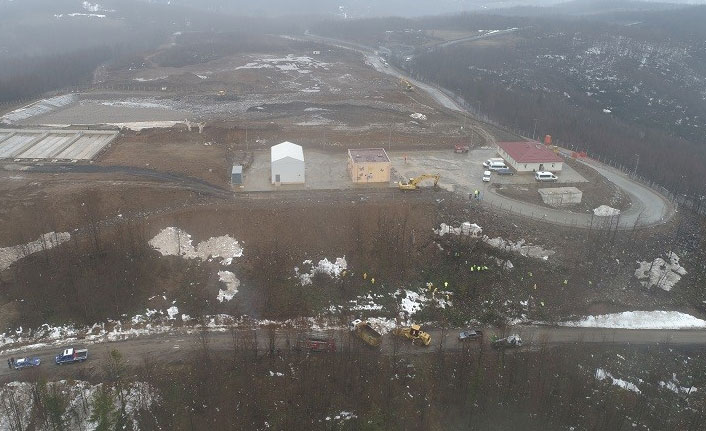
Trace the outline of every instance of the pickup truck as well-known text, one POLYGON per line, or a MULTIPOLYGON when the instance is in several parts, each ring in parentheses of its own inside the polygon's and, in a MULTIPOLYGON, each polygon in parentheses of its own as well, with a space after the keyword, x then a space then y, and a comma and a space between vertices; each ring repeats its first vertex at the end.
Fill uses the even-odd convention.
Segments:
POLYGON ((382 339, 382 335, 374 329, 372 327, 368 322, 357 319, 350 323, 349 329, 353 332, 362 340, 367 344, 373 347, 377 347, 381 345, 382 339))
POLYGON ((88 355, 87 349, 81 349, 69 348, 64 350, 60 354, 55 356, 55 361, 57 365, 66 364, 85 361, 87 359, 88 355))
POLYGON ((34 357, 26 357, 24 358, 20 358, 13 361, 11 365, 16 370, 20 370, 26 368, 37 367, 41 364, 40 358, 34 357))

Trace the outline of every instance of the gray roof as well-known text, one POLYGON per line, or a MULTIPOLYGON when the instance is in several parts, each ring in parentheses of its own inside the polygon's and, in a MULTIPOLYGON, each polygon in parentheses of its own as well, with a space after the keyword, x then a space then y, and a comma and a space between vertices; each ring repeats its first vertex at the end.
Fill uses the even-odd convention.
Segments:
POLYGON ((233 165, 231 174, 242 174, 242 165, 233 165))

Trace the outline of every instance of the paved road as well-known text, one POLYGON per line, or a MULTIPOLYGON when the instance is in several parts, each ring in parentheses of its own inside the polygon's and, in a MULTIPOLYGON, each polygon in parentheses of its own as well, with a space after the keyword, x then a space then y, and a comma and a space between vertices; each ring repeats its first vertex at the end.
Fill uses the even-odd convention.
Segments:
MULTIPOLYGON (((189 334, 177 329, 171 333, 133 338, 125 340, 100 343, 89 345, 89 360, 83 364, 56 366, 52 359, 62 348, 70 346, 44 347, 12 353, 14 357, 28 355, 41 357, 43 372, 59 376, 85 368, 97 367, 100 360, 111 350, 118 349, 128 361, 128 365, 138 366, 147 358, 156 361, 176 362, 185 358, 189 353, 201 348, 202 341, 198 334, 189 334)), ((520 335, 524 341, 522 350, 566 344, 641 345, 706 346, 706 330, 641 330, 531 326, 516 326, 512 332, 520 335)), ((432 345, 426 348, 414 346, 405 340, 387 334, 379 351, 384 354, 391 354, 395 351, 404 356, 433 353, 438 351, 442 330, 437 329, 429 331, 432 336, 432 345)), ((209 349, 217 352, 232 350, 234 343, 233 332, 209 332, 207 337, 209 349)), ((330 331, 341 351, 362 349, 369 349, 346 330, 330 331)), ((445 351, 459 351, 470 345, 457 341, 458 329, 447 330, 443 338, 445 351)), ((288 350, 296 338, 294 331, 275 330, 275 348, 288 350)), ((271 332, 267 329, 261 328, 255 331, 258 349, 263 352, 269 349, 271 332)), ((239 345, 252 346, 252 331, 235 331, 239 345)), ((0 378, 15 375, 20 372, 4 367, 0 367, 0 378)), ((492 334, 502 335, 495 329, 484 329, 486 347, 492 334)), ((1 360, 6 361, 10 355, 4 352, 1 360)), ((477 348, 479 342, 470 342, 471 347, 477 348)))

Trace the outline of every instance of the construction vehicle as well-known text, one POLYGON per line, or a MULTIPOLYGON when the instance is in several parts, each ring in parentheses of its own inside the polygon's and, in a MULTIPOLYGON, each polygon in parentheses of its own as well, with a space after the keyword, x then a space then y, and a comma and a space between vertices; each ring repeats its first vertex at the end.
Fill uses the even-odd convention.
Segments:
POLYGON ((353 332, 362 340, 367 344, 373 347, 377 347, 381 345, 382 339, 382 335, 374 329, 372 327, 367 321, 363 321, 359 319, 357 319, 350 323, 350 328, 351 332, 353 332))
POLYGON ((413 91, 414 89, 413 85, 407 80, 405 78, 401 78, 400 81, 400 83, 405 90, 408 91, 413 91))
POLYGON ((438 182, 440 178, 440 174, 423 174, 415 178, 411 178, 406 182, 398 182, 398 186, 400 190, 418 190, 419 188, 418 184, 423 181, 429 179, 433 179, 435 189, 438 185, 438 182))
POLYGON ((431 335, 421 330, 420 325, 414 324, 409 327, 399 327, 394 329, 393 334, 399 336, 406 338, 412 341, 413 344, 418 345, 429 346, 431 342, 431 335))
POLYGON ((456 144, 454 147, 454 153, 468 153, 470 148, 469 147, 468 145, 456 144))

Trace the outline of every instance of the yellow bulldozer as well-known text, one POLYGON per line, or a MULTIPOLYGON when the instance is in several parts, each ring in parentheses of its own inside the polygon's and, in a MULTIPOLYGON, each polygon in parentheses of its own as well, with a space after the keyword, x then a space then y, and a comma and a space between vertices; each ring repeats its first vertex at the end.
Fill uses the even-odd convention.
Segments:
POLYGON ((414 324, 409 327, 399 327, 394 329, 393 334, 402 337, 406 338, 412 341, 412 343, 416 345, 429 346, 431 342, 431 336, 426 332, 422 331, 420 325, 414 324))
POLYGON ((418 190, 419 188, 418 184, 425 180, 429 179, 433 179, 435 189, 438 185, 438 182, 440 178, 440 174, 423 174, 415 178, 411 178, 406 182, 398 182, 398 186, 400 190, 418 190))

